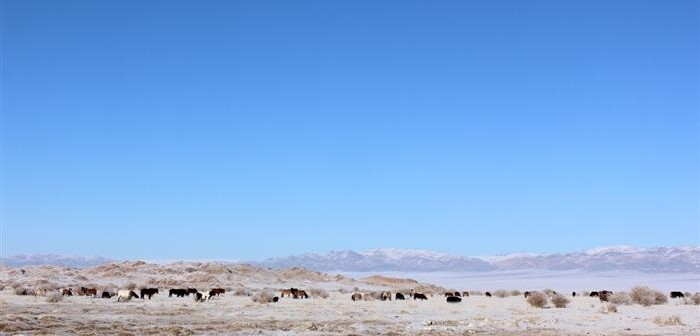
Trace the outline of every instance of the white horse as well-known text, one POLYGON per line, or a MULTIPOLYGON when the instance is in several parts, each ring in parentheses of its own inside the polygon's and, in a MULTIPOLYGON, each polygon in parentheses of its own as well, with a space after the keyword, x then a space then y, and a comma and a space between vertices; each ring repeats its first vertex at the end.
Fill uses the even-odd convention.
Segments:
POLYGON ((199 291, 194 295, 195 302, 204 302, 209 300, 211 292, 209 291, 205 290, 203 291, 199 291))
POLYGON ((116 293, 118 297, 117 302, 121 302, 123 300, 126 302, 130 301, 132 297, 139 298, 139 297, 134 291, 126 290, 120 290, 116 293))

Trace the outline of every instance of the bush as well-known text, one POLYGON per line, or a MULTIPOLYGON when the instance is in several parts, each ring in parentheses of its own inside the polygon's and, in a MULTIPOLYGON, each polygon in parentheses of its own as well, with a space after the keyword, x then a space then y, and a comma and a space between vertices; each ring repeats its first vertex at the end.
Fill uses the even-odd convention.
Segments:
POLYGON ((555 292, 557 291, 555 291, 551 289, 546 289, 542 290, 542 292, 549 296, 551 296, 557 293, 555 292))
POLYGON ((131 291, 135 290, 137 287, 137 286, 134 282, 130 282, 126 284, 125 288, 131 291))
POLYGON ((616 305, 627 305, 631 304, 632 301, 629 294, 625 292, 619 292, 615 294, 613 294, 608 296, 608 301, 613 304, 616 305))
POLYGON ((543 308, 547 303, 547 297, 544 293, 538 292, 531 292, 527 299, 527 302, 532 306, 538 308, 543 308))
POLYGON ((504 298, 510 295, 510 293, 506 290, 500 289, 493 292, 492 295, 500 298, 504 298))
POLYGON ((590 295, 590 291, 581 291, 580 294, 580 296, 587 297, 590 295))
POLYGON ((552 303, 554 304, 556 308, 566 308, 570 301, 564 295, 560 294, 554 294, 551 299, 552 303))
POLYGON ((232 291, 234 296, 251 296, 251 293, 249 289, 242 287, 241 288, 237 288, 232 291))
POLYGON ((46 302, 51 303, 57 303, 62 301, 64 297, 63 296, 61 293, 54 293, 46 297, 46 302))
POLYGON ((522 292, 518 290, 511 290, 510 295, 513 296, 518 296, 522 295, 522 292))
POLYGON ((470 296, 483 296, 484 294, 484 292, 480 291, 469 291, 470 296))
POLYGON ((677 315, 673 315, 669 316, 665 316, 667 317, 659 316, 655 317, 653 321, 655 324, 663 326, 684 325, 682 322, 681 318, 677 315))
POLYGON ((312 288, 308 290, 307 294, 312 298, 318 298, 327 299, 329 296, 329 294, 326 290, 322 289, 314 288, 312 288))
POLYGON ((270 292, 266 291, 261 291, 263 292, 259 292, 252 297, 252 301, 258 303, 269 303, 273 302, 274 295, 270 292))
POLYGON ((667 298, 665 294, 657 290, 653 290, 646 286, 638 286, 633 288, 630 292, 630 297, 633 302, 639 304, 643 306, 649 306, 657 304, 662 304, 667 302, 667 298))
POLYGON ((685 300, 684 298, 684 303, 687 304, 700 305, 700 293, 697 293, 691 296, 686 296, 685 300))

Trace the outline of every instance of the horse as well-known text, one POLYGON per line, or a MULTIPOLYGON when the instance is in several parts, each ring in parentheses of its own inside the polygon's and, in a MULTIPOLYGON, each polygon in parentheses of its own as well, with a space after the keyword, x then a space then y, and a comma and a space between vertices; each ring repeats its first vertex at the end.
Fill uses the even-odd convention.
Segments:
POLYGON ((221 295, 219 294, 224 294, 226 292, 224 288, 215 288, 210 291, 210 296, 216 295, 217 296, 221 295))
POLYGON ((102 298, 110 299, 113 295, 110 293, 106 291, 103 291, 101 297, 102 298))
POLYGON ((354 301, 358 301, 362 300, 362 294, 358 293, 354 293, 353 295, 352 293, 351 300, 354 301))
POLYGON ((39 288, 34 291, 34 296, 45 296, 48 292, 48 290, 44 288, 39 288))
POLYGON ((293 297, 293 298, 298 299, 308 299, 309 297, 309 295, 303 290, 297 290, 293 297))
POLYGON ((421 300, 428 300, 427 296, 425 294, 419 293, 414 293, 413 298, 414 296, 414 300, 420 299, 421 300))
POLYGON ((685 297, 684 293, 683 293, 679 291, 671 291, 670 294, 670 298, 674 299, 675 298, 683 298, 685 297))
POLYGON ((449 303, 458 303, 462 301, 463 300, 459 297, 455 296, 450 296, 446 298, 446 301, 449 303))
POLYGON ((279 297, 275 296, 274 296, 272 300, 273 303, 275 303, 279 301, 279 297))
POLYGON ((142 300, 143 299, 145 299, 147 295, 148 297, 149 301, 153 295, 159 293, 158 290, 158 288, 142 288, 140 292, 142 300))
POLYGON ((487 297, 491 297, 492 296, 490 292, 486 292, 485 295, 487 297))
POLYGON ((209 300, 210 298, 209 292, 208 291, 204 291, 200 292, 198 291, 195 295, 194 301, 197 302, 204 302, 209 300))
POLYGON ((470 295, 468 291, 463 291, 462 294, 463 297, 469 297, 470 295))
POLYGON ((65 289, 62 290, 62 295, 65 296, 73 296, 72 290, 69 288, 65 289))
POLYGON ((395 295, 395 299, 398 300, 405 300, 405 296, 401 293, 397 292, 395 295))
POLYGON ((131 300, 131 298, 139 298, 139 297, 134 291, 128 290, 120 290, 116 293, 118 297, 117 302, 121 302, 123 299, 126 303, 127 302, 131 300))
POLYGON ((294 288, 290 288, 292 289, 285 289, 281 291, 281 297, 284 298, 286 294, 287 297, 293 297, 295 292, 298 290, 294 288))
POLYGON ((170 289, 169 292, 169 297, 172 297, 172 295, 176 295, 176 297, 184 297, 185 295, 189 295, 189 292, 185 289, 170 289))
POLYGON ((387 300, 391 301, 391 296, 392 298, 391 292, 386 291, 382 291, 380 295, 380 300, 383 301, 387 301, 387 300))

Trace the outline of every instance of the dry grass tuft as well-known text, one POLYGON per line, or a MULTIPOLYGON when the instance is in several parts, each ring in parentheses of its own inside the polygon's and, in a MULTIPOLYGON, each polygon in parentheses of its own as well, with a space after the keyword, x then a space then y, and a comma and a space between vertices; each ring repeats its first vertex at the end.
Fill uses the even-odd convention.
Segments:
POLYGON ((600 312, 601 313, 606 314, 613 313, 617 313, 618 311, 617 307, 615 304, 609 303, 605 306, 601 307, 600 312))
POLYGON ((522 295, 522 292, 518 290, 511 290, 510 293, 511 296, 518 296, 522 295))
POLYGON ((697 293, 691 296, 687 294, 685 298, 684 299, 684 303, 688 305, 700 305, 700 293, 697 293))
POLYGON ((668 299, 665 294, 657 290, 654 290, 646 286, 635 286, 630 292, 630 297, 633 302, 639 304, 643 306, 648 306, 661 304, 666 303, 668 299))
POLYGON ((510 296, 510 292, 506 290, 502 289, 500 289, 493 292, 492 295, 500 298, 504 298, 510 296))
POLYGON ((63 301, 64 296, 60 293, 52 293, 52 294, 46 297, 46 302, 49 303, 57 303, 63 301))
POLYGON ((248 289, 244 287, 238 287, 240 288, 235 288, 232 292, 234 296, 251 296, 251 291, 248 289))
POLYGON ((134 290, 138 287, 137 286, 134 282, 130 282, 125 285, 126 290, 127 289, 130 290, 134 290))
POLYGON ((469 291, 470 296, 483 296, 484 294, 484 292, 482 291, 469 291))
POLYGON ((268 291, 262 291, 252 296, 252 301, 258 303, 269 303, 273 302, 274 294, 268 291))
POLYGON ((311 298, 319 298, 326 299, 330 296, 328 292, 326 290, 317 288, 312 288, 308 290, 307 293, 311 298))
POLYGON ((557 293, 552 296, 551 300, 553 304, 554 304, 556 308, 566 308, 570 301, 564 295, 560 294, 557 293))
POLYGON ((678 315, 672 315, 670 316, 656 316, 653 321, 656 324, 662 326, 671 326, 684 325, 681 319, 678 315))
POLYGON ((527 301, 531 306, 538 308, 543 308, 547 303, 547 297, 544 293, 540 292, 533 292, 528 296, 527 301))
POLYGON ((547 289, 542 290, 542 292, 549 296, 551 296, 557 293, 556 292, 556 291, 547 288, 547 289))
POLYGON ((613 304, 616 305, 629 305, 633 302, 629 294, 625 292, 619 292, 608 296, 608 301, 613 304))

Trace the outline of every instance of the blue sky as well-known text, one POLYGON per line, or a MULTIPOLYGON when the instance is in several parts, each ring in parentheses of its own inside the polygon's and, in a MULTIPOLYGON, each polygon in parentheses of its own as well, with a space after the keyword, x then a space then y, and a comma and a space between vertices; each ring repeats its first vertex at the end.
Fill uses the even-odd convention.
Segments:
POLYGON ((116 258, 190 258, 253 259, 306 252, 387 247, 411 248, 477 255, 520 251, 562 252, 608 245, 698 245, 700 241, 700 7, 698 1, 149 1, 3 1, 1 10, 2 64, 2 255, 22 253, 93 254, 116 258))

